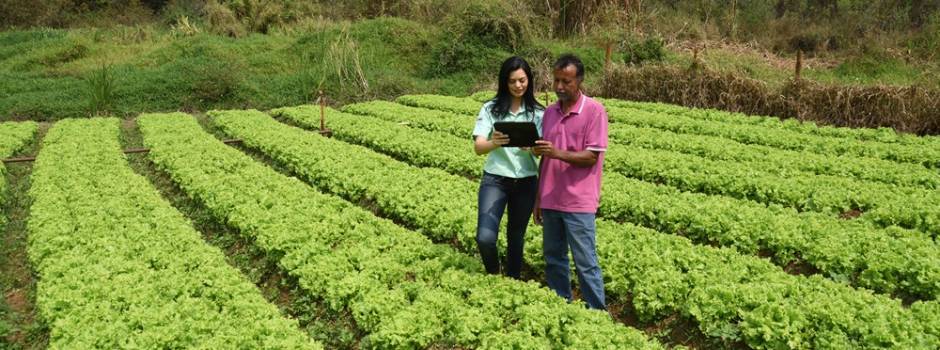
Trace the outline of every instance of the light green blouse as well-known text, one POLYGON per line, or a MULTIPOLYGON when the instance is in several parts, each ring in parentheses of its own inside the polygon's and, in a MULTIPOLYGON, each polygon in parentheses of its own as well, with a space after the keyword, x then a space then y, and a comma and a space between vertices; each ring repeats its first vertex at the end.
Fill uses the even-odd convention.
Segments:
MULTIPOLYGON (((484 166, 484 171, 491 174, 513 178, 523 178, 538 175, 538 163, 536 157, 531 153, 516 147, 499 147, 489 153, 484 166)), ((530 121, 534 122, 540 135, 542 134, 542 119, 544 111, 538 108, 533 111, 527 111, 524 105, 515 113, 510 112, 501 118, 494 117, 491 112, 493 100, 485 103, 479 112, 473 132, 473 137, 482 136, 491 137, 494 121, 502 121, 517 122, 530 121)))

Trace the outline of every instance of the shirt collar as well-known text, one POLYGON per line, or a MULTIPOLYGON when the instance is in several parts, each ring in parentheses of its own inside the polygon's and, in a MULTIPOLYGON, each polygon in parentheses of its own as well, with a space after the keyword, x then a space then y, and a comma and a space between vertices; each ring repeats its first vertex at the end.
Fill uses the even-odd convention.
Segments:
POLYGON ((527 112, 525 103, 522 103, 518 111, 514 113, 510 110, 506 112, 510 114, 510 115, 517 116, 523 114, 527 112))
POLYGON ((578 115, 582 113, 585 104, 586 96, 582 90, 579 97, 571 111, 566 115, 561 113, 563 113, 562 107, 560 101, 556 103, 559 114, 562 114, 562 117, 566 117, 572 115, 578 115))

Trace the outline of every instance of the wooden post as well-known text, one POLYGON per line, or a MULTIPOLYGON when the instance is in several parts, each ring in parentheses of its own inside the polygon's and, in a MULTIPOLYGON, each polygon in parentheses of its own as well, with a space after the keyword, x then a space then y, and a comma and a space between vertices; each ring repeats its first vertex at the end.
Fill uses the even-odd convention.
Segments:
POLYGON ((730 29, 731 33, 731 39, 734 40, 736 36, 736 0, 732 0, 731 9, 731 27, 730 29))
POLYGON ((798 50, 797 52, 797 56, 795 68, 795 80, 799 81, 801 78, 802 55, 802 50, 798 50))
POLYGON ((321 131, 325 129, 325 106, 324 93, 321 89, 318 92, 318 99, 320 107, 320 129, 321 131))
POLYGON ((693 46, 692 50, 693 55, 692 60, 690 67, 691 72, 692 71, 698 71, 701 67, 702 66, 699 59, 699 47, 697 46, 693 46))
POLYGON ((612 52, 612 44, 609 40, 605 44, 605 70, 609 70, 610 68, 612 52))
POLYGON ((804 121, 804 117, 802 113, 802 97, 803 87, 801 83, 802 56, 802 50, 797 50, 797 57, 795 65, 794 80, 794 85, 796 89, 796 96, 795 107, 797 120, 804 121))
POLYGON ((323 90, 318 90, 318 97, 320 108, 320 128, 319 133, 323 136, 328 137, 332 137, 332 130, 325 128, 325 109, 326 105, 325 96, 323 90))

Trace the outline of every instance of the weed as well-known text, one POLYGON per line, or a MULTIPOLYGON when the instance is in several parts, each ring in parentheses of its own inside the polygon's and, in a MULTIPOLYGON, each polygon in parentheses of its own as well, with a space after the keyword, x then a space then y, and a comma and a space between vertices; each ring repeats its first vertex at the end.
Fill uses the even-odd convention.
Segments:
POLYGON ((99 67, 91 72, 85 80, 88 102, 87 104, 89 113, 94 116, 107 114, 114 108, 114 99, 115 79, 113 69, 110 63, 101 63, 99 67))

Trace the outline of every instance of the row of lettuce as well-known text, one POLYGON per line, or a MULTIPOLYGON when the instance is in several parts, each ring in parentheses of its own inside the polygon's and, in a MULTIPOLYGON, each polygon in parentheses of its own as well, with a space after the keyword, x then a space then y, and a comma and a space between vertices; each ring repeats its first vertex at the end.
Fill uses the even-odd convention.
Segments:
MULTIPOLYGON (((743 255, 733 250, 696 245, 687 238, 602 219, 599 223, 598 252, 604 265, 609 297, 632 306, 644 320, 655 320, 677 315, 692 317, 704 333, 715 338, 743 341, 752 348, 887 347, 931 348, 938 345, 938 305, 935 301, 914 303, 909 309, 898 300, 858 289, 818 276, 803 277, 790 275, 765 260, 743 255)), ((434 167, 419 168, 375 152, 368 148, 321 137, 317 134, 284 125, 258 111, 213 112, 212 122, 229 136, 243 139, 248 147, 258 150, 314 186, 357 203, 367 203, 382 214, 417 230, 438 241, 453 242, 461 251, 474 251, 475 202, 476 182, 461 175, 448 174, 434 167)), ((354 142, 371 129, 390 137, 396 125, 370 120, 376 128, 366 129, 368 124, 354 123, 355 117, 329 110, 330 126, 337 138, 354 142)), ((317 110, 305 107, 275 109, 274 114, 300 125, 318 126, 317 110)), ((533 228, 527 235, 526 259, 535 269, 541 265, 538 229, 533 228)), ((450 143, 422 147, 430 151, 448 148, 450 143)), ((413 139, 425 136, 417 129, 409 133, 413 139)), ((370 143, 392 154, 401 151, 370 143)))
POLYGON ((626 124, 615 124, 610 131, 610 138, 618 143, 651 149, 657 149, 682 153, 717 161, 746 162, 750 168, 771 174, 786 176, 793 174, 801 175, 806 173, 825 176, 834 176, 905 187, 914 187, 932 190, 940 189, 940 177, 937 172, 914 164, 893 162, 882 159, 841 156, 832 156, 813 153, 784 150, 760 145, 747 145, 720 137, 676 133, 670 131, 646 127, 639 127, 626 124))
MULTIPOLYGON (((800 213, 793 209, 777 205, 766 206, 752 201, 683 191, 675 187, 650 183, 627 177, 615 171, 607 171, 603 181, 605 189, 601 201, 600 215, 608 219, 635 223, 666 232, 680 233, 699 243, 726 246, 750 255, 770 253, 779 265, 807 264, 830 278, 908 299, 934 300, 940 295, 940 252, 932 239, 919 232, 892 227, 880 228, 867 222, 839 220, 829 215, 809 212, 800 213)), ((441 125, 465 125, 468 121, 463 117, 401 106, 370 102, 348 106, 343 109, 371 116, 366 118, 329 110, 328 119, 336 137, 345 141, 363 145, 419 166, 440 168, 465 177, 479 177, 484 158, 473 155, 470 142, 456 134, 447 135, 439 131, 449 129, 441 125), (433 120, 435 124, 420 122, 424 120, 433 120)), ((274 110, 275 114, 301 125, 315 127, 317 109, 302 107, 274 110)), ((619 169, 618 158, 623 154, 611 146, 607 160, 608 168, 619 169)))
MULTIPOLYGON (((609 158, 619 157, 609 164, 625 175, 653 182, 667 183, 683 190, 723 195, 797 208, 801 211, 815 211, 837 215, 859 211, 863 219, 885 226, 895 225, 919 230, 935 236, 940 230, 940 191, 936 191, 940 176, 935 168, 929 169, 921 165, 869 157, 877 154, 920 154, 924 164, 933 162, 940 153, 940 148, 902 144, 893 144, 809 136, 788 131, 766 130, 753 126, 754 130, 737 131, 739 126, 699 120, 691 118, 610 107, 610 138, 617 146, 611 149, 609 158), (865 151, 852 153, 800 148, 812 144, 829 145, 819 147, 854 147, 865 151), (795 147, 782 147, 781 142, 795 147)), ((480 103, 470 98, 428 95, 405 95, 397 100, 402 104, 445 111, 465 121, 453 123, 452 129, 470 122, 473 104, 478 111, 480 103)), ((376 107, 347 106, 344 110, 355 112, 359 109, 376 107)))
MULTIPOLYGON (((919 187, 930 190, 940 188, 940 177, 937 172, 915 164, 894 162, 882 159, 821 154, 793 151, 755 144, 747 144, 721 137, 677 132, 646 126, 635 126, 628 123, 613 123, 610 128, 610 136, 615 142, 647 149, 657 149, 699 156, 706 159, 720 161, 746 162, 750 168, 776 175, 811 174, 845 177, 906 187, 919 187)), ((427 95, 409 95, 400 97, 399 101, 407 105, 444 110, 451 110, 450 115, 473 115, 466 108, 475 105, 478 111, 481 103, 455 97, 427 95), (470 106, 457 108, 462 103, 470 106)), ((345 106, 344 110, 355 113, 359 108, 369 112, 383 108, 385 113, 415 113, 404 107, 392 107, 390 102, 374 101, 368 103, 345 106)), ((662 115, 639 110, 627 113, 631 118, 641 115, 652 119, 669 120, 662 115)), ((449 119, 445 116, 426 114, 431 118, 449 119)), ((440 131, 453 131, 449 127, 440 131)), ((464 126, 466 122, 452 127, 464 126)))
MULTIPOLYGON (((717 136, 748 144, 764 145, 781 149, 838 156, 838 155, 883 159, 897 162, 918 164, 933 169, 940 169, 940 137, 919 137, 908 135, 898 135, 890 140, 897 142, 886 142, 860 136, 854 137, 838 137, 822 136, 799 130, 769 127, 763 123, 748 123, 743 115, 725 118, 715 118, 721 112, 690 109, 685 109, 681 112, 663 112, 663 108, 639 106, 636 103, 612 99, 599 99, 605 104, 611 122, 661 129, 686 134, 717 136)), ((407 95, 399 97, 396 101, 403 104, 418 107, 441 110, 462 114, 476 115, 479 111, 482 99, 478 96, 466 98, 434 95, 407 95)))
POLYGON ((872 142, 905 145, 935 147, 940 146, 940 137, 934 136, 920 136, 897 132, 891 128, 855 128, 818 125, 812 121, 801 121, 795 118, 781 119, 775 117, 755 116, 712 109, 696 109, 660 103, 640 102, 627 101, 614 99, 603 99, 605 104, 614 107, 630 108, 672 115, 686 116, 702 120, 732 124, 758 126, 764 128, 781 130, 804 135, 872 142))
POLYGON ((608 107, 611 122, 650 127, 688 134, 717 136, 748 144, 764 145, 782 149, 831 155, 839 155, 876 158, 898 162, 918 164, 933 169, 940 169, 940 148, 920 145, 894 144, 839 138, 827 138, 753 125, 729 124, 670 114, 667 119, 661 114, 638 109, 617 107, 608 107))
MULTIPOLYGON (((819 125, 812 121, 803 121, 794 118, 784 119, 773 117, 748 115, 740 113, 709 109, 688 108, 682 106, 652 102, 642 102, 605 98, 596 98, 609 107, 616 107, 640 110, 667 115, 685 116, 705 121, 711 121, 729 124, 757 126, 762 128, 786 131, 792 134, 800 134, 825 138, 846 139, 892 144, 934 147, 940 146, 940 136, 920 136, 897 132, 891 128, 856 128, 819 125)), ((481 91, 468 97, 476 102, 486 102, 495 96, 495 91, 481 91)), ((544 94, 539 100, 546 104, 555 102, 553 95, 544 94)))
POLYGON ((284 318, 239 271, 226 263, 224 253, 206 243, 185 217, 171 206, 146 179, 131 170, 121 150, 119 120, 111 117, 60 121, 45 136, 31 175, 28 258, 38 276, 36 302, 38 313, 49 324, 49 349, 134 348, 260 348, 315 349, 321 347, 299 330, 296 321, 284 318))
POLYGON ((38 130, 38 123, 28 121, 26 122, 8 122, 0 123, 0 158, 6 158, 11 156, 17 151, 21 149, 33 140, 38 130))
MULTIPOLYGON (((410 231, 339 198, 319 192, 292 177, 282 175, 223 143, 204 131, 191 116, 180 114, 140 116, 138 122, 146 145, 151 148, 149 158, 178 183, 182 190, 203 204, 215 217, 237 229, 278 262, 280 268, 297 279, 301 288, 333 309, 350 313, 361 330, 368 335, 361 341, 364 348, 427 348, 432 347, 537 349, 550 348, 599 348, 654 349, 661 346, 646 339, 642 332, 613 322, 607 314, 585 309, 582 305, 569 304, 538 284, 521 282, 484 274, 478 260, 447 245, 436 244, 416 231, 410 231)), ((212 120, 225 131, 244 140, 246 145, 263 148, 270 155, 293 162, 317 162, 317 158, 306 154, 332 153, 332 145, 315 143, 320 137, 301 138, 279 134, 281 125, 261 114, 274 124, 258 124, 256 112, 211 112, 212 120), (256 140, 270 138, 284 141, 279 149, 264 148, 256 140)), ((300 173, 303 178, 319 178, 322 186, 335 193, 364 192, 364 188, 395 188, 397 200, 375 202, 383 210, 418 208, 424 225, 432 225, 443 209, 424 206, 416 196, 408 195, 409 189, 386 182, 370 182, 357 171, 328 173, 314 168, 300 173)), ((389 171, 382 163, 360 163, 374 172, 389 171)), ((441 170, 427 175, 432 179, 449 175, 441 170)))
MULTIPOLYGON (((609 153, 601 213, 599 247, 611 296, 631 305, 647 321, 678 314, 693 317, 707 336, 743 341, 753 348, 868 347, 933 348, 940 346, 940 259, 930 233, 936 233, 936 175, 919 165, 821 152, 805 159, 777 144, 766 147, 744 146, 728 137, 612 119, 611 138, 617 145, 609 153), (719 185, 738 175, 773 180, 799 178, 807 173, 824 174, 813 181, 884 194, 894 189, 904 196, 897 206, 885 206, 886 198, 811 192, 811 204, 776 203, 787 188, 753 180, 728 193, 719 185), (862 207, 858 198, 869 198, 868 221, 847 221, 795 209, 835 212, 862 207), (821 273, 808 277, 792 276, 764 260, 746 256, 769 253, 778 265, 806 264, 821 273), (905 308, 899 300, 844 286, 843 282, 916 302, 905 308), (759 173, 722 170, 747 161, 759 173), (870 214, 890 207, 889 220, 870 214), (769 199, 754 198, 748 192, 767 191, 769 199), (895 224, 921 229, 929 234, 897 228, 895 224), (716 244, 733 249, 713 248, 692 243, 716 244), (832 210, 827 203, 850 203, 832 210), (671 185, 657 185, 625 176, 671 185), (682 163, 706 164, 682 168, 682 163)), ((474 253, 475 181, 483 164, 467 142, 479 101, 441 96, 403 96, 399 102, 436 111, 377 101, 343 107, 346 112, 370 115, 366 118, 329 110, 328 121, 338 139, 368 147, 360 148, 283 125, 257 111, 211 112, 213 124, 282 164, 313 186, 347 199, 324 195, 261 165, 203 132, 192 117, 180 114, 143 116, 138 120, 153 161, 221 220, 250 236, 311 294, 335 308, 350 312, 367 336, 363 346, 381 348, 448 346, 495 348, 591 347, 604 346, 658 348, 639 332, 559 300, 543 287, 482 275, 477 260, 430 241, 453 242, 463 253, 474 253), (417 232, 403 229, 348 202, 368 204, 417 232), (420 169, 372 152, 369 148, 424 168, 420 169)), ((133 174, 120 152, 116 119, 59 122, 46 138, 33 175, 30 258, 40 276, 38 308, 51 323, 53 348, 176 345, 317 348, 256 291, 167 204, 144 178, 133 174), (182 251, 189 260, 170 259, 182 251)), ((35 136, 35 123, 0 123, 0 150, 16 150, 35 136)), ((298 106, 273 111, 280 117, 309 128, 318 127, 318 110, 298 106)), ((906 138, 847 133, 844 137, 914 148, 919 144, 906 138)), ((526 258, 533 267, 541 266, 538 230, 528 232, 526 258)), ((813 135, 815 143, 837 134, 787 126, 780 133, 813 135)), ((658 107, 625 103, 617 106, 635 116, 658 107)), ((761 124, 712 117, 698 119, 753 126, 761 124)), ((880 147, 888 154, 904 148, 880 147)))
MULTIPOLYGON (((24 149, 34 139, 38 129, 38 124, 34 122, 5 122, 0 124, 0 159, 8 158, 24 149)), ((6 174, 7 170, 4 162, 0 162, 0 208, 6 208, 6 203, 9 196, 7 178, 6 174)), ((4 299, 0 301, 0 339, 7 338, 12 330, 6 322, 8 311, 7 300, 4 299)), ((5 214, 0 217, 0 232, 4 232, 8 219, 5 214)), ((0 286, 5 289, 8 287, 0 282, 0 286)))
MULTIPOLYGON (((34 122, 6 122, 0 124, 0 159, 8 158, 31 142, 34 138, 38 130, 38 124, 34 122)), ((4 203, 7 195, 6 168, 4 164, 0 162, 0 206, 4 203)), ((2 227, 6 219, 5 217, 0 217, 0 227, 2 227)))
POLYGON ((835 216, 858 211, 862 219, 884 226, 896 225, 921 231, 931 236, 940 233, 940 213, 936 209, 940 204, 940 191, 913 187, 904 187, 874 182, 867 182, 845 177, 801 173, 777 174, 759 169, 746 162, 712 160, 689 154, 617 144, 610 147, 607 153, 607 168, 630 177, 650 182, 663 183, 687 191, 719 195, 794 208, 800 211, 825 213, 835 216))

